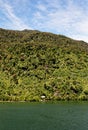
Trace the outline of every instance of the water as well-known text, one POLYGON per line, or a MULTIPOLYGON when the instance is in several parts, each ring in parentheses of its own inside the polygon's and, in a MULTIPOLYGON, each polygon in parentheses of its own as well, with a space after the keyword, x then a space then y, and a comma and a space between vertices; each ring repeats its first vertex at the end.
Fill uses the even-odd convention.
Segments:
POLYGON ((86 102, 60 102, 56 103, 0 103, 0 130, 88 130, 88 103, 86 102))

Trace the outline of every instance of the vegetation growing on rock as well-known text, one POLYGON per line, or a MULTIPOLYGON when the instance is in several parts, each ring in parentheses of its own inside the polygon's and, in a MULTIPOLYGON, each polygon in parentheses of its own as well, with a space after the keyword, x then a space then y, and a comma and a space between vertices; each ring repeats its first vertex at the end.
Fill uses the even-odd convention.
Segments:
POLYGON ((71 39, 61 35, 55 35, 55 34, 30 30, 16 31, 0 29, 0 100, 3 101, 31 101, 52 100, 87 100, 88 98, 88 44, 82 41, 79 41, 71 39))

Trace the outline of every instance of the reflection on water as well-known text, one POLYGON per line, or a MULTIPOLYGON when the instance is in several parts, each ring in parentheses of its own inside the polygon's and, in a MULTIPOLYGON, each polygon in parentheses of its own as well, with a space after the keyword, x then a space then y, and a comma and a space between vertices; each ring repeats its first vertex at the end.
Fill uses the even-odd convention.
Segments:
POLYGON ((0 103, 0 130, 88 130, 88 103, 86 102, 59 102, 55 103, 0 103))

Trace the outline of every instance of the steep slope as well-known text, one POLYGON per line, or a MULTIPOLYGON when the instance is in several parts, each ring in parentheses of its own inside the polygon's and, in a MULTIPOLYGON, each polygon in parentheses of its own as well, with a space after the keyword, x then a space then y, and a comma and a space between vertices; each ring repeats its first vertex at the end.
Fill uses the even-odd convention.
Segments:
POLYGON ((0 100, 9 101, 26 101, 57 100, 87 100, 88 98, 88 44, 82 41, 79 41, 71 39, 61 35, 57 35, 50 33, 42 32, 35 30, 30 30, 16 31, 0 29, 0 100))

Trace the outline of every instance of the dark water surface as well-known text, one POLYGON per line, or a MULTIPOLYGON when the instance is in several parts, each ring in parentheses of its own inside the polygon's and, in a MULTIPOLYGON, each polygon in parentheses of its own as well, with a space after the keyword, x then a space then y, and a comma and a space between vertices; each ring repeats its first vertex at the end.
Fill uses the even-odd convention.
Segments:
POLYGON ((57 103, 0 103, 0 130, 88 130, 88 102, 59 102, 57 103))

